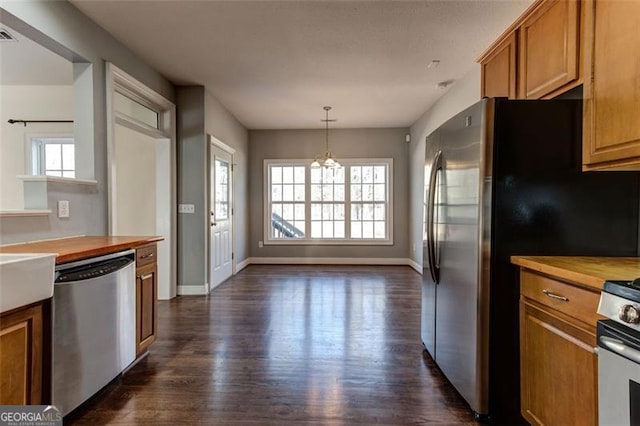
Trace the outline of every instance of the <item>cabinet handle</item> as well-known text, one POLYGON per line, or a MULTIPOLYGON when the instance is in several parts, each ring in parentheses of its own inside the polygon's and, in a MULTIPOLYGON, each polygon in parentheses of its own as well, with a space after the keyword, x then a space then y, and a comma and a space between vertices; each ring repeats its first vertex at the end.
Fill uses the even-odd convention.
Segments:
POLYGON ((142 281, 152 278, 153 274, 149 273, 151 274, 148 274, 140 276, 139 277, 142 281))
POLYGON ((148 258, 153 257, 154 254, 153 253, 149 253, 147 254, 146 254, 140 257, 142 259, 144 259, 148 258))
POLYGON ((554 299, 560 300, 566 302, 570 301, 569 300, 567 297, 555 294, 546 289, 543 289, 542 292, 547 296, 554 299))

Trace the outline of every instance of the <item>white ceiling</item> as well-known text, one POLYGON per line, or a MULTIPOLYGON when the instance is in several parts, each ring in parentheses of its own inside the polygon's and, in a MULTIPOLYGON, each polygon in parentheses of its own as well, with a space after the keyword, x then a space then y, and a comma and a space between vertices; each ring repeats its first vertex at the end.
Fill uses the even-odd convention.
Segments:
POLYGON ((73 85, 73 68, 71 62, 36 43, 4 24, 0 24, 0 28, 6 29, 17 41, 0 41, 0 85, 73 85))
POLYGON ((304 0, 292 1, 175 1, 70 0, 73 4, 175 84, 203 84, 246 128, 254 129, 322 128, 323 105, 332 105, 331 117, 339 119, 332 127, 404 127, 413 124, 445 91, 435 87, 441 81, 459 79, 476 66, 475 59, 533 1, 529 0, 325 1, 304 0), (433 70, 426 67, 435 58, 442 62, 433 70))

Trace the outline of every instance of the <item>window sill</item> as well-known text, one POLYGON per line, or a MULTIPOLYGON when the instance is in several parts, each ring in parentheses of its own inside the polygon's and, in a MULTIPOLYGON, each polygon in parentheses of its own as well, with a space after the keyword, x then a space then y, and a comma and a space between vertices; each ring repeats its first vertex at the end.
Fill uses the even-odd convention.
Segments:
POLYGON ((59 177, 43 175, 18 175, 17 177, 25 182, 44 182, 63 183, 68 184, 91 185, 97 185, 98 182, 95 180, 85 179, 71 178, 59 177))
POLYGON ((43 216, 47 216, 51 214, 51 210, 45 209, 27 209, 25 210, 0 210, 0 217, 24 217, 43 216))

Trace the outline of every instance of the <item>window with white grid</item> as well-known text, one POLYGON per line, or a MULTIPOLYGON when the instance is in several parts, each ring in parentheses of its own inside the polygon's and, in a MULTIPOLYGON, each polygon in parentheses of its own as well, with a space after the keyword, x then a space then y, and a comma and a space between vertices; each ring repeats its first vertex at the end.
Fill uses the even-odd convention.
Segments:
POLYGON ((356 160, 340 159, 341 168, 312 168, 309 160, 265 160, 265 244, 392 244, 392 159, 360 159, 356 160))

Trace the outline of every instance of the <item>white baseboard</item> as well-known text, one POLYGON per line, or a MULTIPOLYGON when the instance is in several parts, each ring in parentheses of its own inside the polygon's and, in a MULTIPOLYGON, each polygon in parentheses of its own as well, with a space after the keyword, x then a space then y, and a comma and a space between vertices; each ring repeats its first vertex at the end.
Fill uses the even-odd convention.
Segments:
POLYGON ((414 270, 420 274, 424 273, 423 272, 423 269, 421 265, 416 262, 412 259, 407 259, 407 262, 408 266, 412 267, 414 270))
POLYGON ((207 295, 207 285, 205 284, 203 285, 177 285, 177 295, 207 295))
POLYGON ((342 258, 320 257, 252 257, 247 259, 250 264, 275 264, 279 265, 284 264, 309 265, 319 264, 326 265, 409 265, 407 258, 342 258))
POLYGON ((251 258, 247 257, 249 258, 246 258, 242 261, 236 264, 236 273, 240 272, 242 270, 251 264, 251 258))

